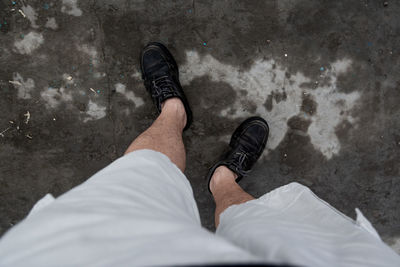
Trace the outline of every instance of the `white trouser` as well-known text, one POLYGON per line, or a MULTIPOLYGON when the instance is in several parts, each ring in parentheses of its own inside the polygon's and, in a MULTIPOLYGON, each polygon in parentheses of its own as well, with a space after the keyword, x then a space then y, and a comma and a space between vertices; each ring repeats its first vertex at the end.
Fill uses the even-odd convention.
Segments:
POLYGON ((381 241, 373 228, 360 212, 356 223, 318 198, 307 188, 295 182, 279 188, 259 198, 240 205, 232 206, 222 213, 219 226, 215 234, 201 227, 198 211, 189 182, 181 171, 163 154, 148 150, 140 150, 124 156, 100 171, 81 185, 76 187, 55 200, 50 195, 37 203, 29 216, 6 233, 0 241, 0 266, 123 266, 231 263, 251 263, 255 262, 282 263, 311 266, 400 266, 400 257, 381 241))

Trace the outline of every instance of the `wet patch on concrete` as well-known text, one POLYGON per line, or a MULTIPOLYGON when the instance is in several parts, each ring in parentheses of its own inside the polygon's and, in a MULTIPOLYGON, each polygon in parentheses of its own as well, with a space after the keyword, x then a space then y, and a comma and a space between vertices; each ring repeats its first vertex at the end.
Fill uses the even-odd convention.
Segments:
POLYGON ((279 144, 287 131, 287 122, 291 117, 299 115, 306 116, 311 116, 312 123, 309 132, 312 144, 328 158, 340 152, 340 144, 335 134, 335 127, 344 120, 355 122, 348 111, 352 109, 359 97, 359 92, 353 92, 346 94, 339 92, 336 86, 337 77, 349 70, 351 63, 348 59, 332 62, 323 77, 328 77, 331 82, 325 86, 320 86, 313 88, 304 87, 304 84, 312 80, 301 73, 289 76, 291 83, 287 81, 288 77, 286 69, 278 64, 273 60, 255 60, 253 65, 247 71, 239 68, 224 64, 209 55, 202 57, 198 54, 193 52, 187 52, 186 64, 181 68, 183 85, 187 84, 191 79, 207 75, 212 81, 221 81, 229 83, 239 94, 243 87, 247 88, 248 93, 243 97, 235 97, 234 103, 221 111, 221 116, 227 118, 244 118, 256 114, 265 118, 270 122, 271 136, 267 145, 268 150, 274 150, 279 144), (305 96, 307 100, 313 98, 315 103, 313 113, 300 110, 305 107, 302 103, 305 96), (253 104, 254 110, 247 108, 249 102, 253 104), (316 107, 320 104, 320 108, 316 107))
POLYGON ((58 25, 55 18, 53 17, 49 18, 47 18, 47 21, 45 25, 46 28, 49 28, 53 30, 57 30, 58 29, 58 25))
POLYGON ((82 16, 82 11, 78 6, 78 0, 62 0, 62 3, 61 12, 68 14, 68 15, 77 16, 77 17, 82 16))
POLYGON ((145 104, 142 98, 140 97, 135 96, 134 92, 132 91, 128 91, 126 90, 126 86, 120 83, 116 83, 118 84, 115 84, 115 91, 125 96, 127 100, 131 101, 135 106, 135 108, 137 108, 145 104))
POLYGON ((29 32, 27 35, 21 36, 23 38, 20 40, 16 40, 14 44, 14 46, 17 52, 21 54, 30 54, 35 50, 40 47, 41 43, 42 45, 44 41, 42 34, 34 32, 29 32))
POLYGON ((16 90, 17 88, 17 97, 21 99, 30 99, 31 97, 31 92, 34 88, 35 90, 35 84, 33 79, 31 78, 27 78, 25 81, 24 78, 18 73, 14 73, 13 76, 13 80, 9 81, 9 83, 13 85, 16 90))

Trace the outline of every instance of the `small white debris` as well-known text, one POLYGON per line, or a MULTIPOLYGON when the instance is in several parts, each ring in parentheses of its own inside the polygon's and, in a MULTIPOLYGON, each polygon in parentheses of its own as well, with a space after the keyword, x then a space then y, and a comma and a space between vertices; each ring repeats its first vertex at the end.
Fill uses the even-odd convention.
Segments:
POLYGON ((89 89, 96 94, 98 93, 92 88, 89 89))
POLYGON ((32 139, 32 136, 30 134, 26 134, 26 137, 30 139, 32 139))
POLYGON ((287 57, 289 55, 285 53, 284 56, 287 57))
POLYGON ((7 128, 1 132, 0 131, 0 135, 1 137, 5 137, 4 134, 4 133, 8 131, 11 127, 9 127, 7 128))
POLYGON ((74 83, 74 79, 70 74, 64 73, 62 76, 63 80, 65 80, 67 84, 72 84, 74 83))
POLYGON ((9 122, 10 124, 14 124, 14 121, 10 120, 9 122))
POLYGON ((9 81, 9 83, 14 85, 21 86, 23 85, 19 82, 17 81, 9 81))
POLYGON ((286 152, 284 155, 285 159, 287 156, 286 152))
POLYGON ((25 122, 25 124, 28 124, 31 116, 29 111, 28 111, 23 115, 26 117, 25 122))
POLYGON ((53 118, 53 121, 56 121, 56 118, 53 118))
POLYGON ((35 23, 38 17, 38 16, 36 12, 32 6, 28 5, 24 6, 21 7, 22 12, 25 14, 26 18, 30 21, 31 25, 31 27, 36 29, 40 27, 35 23))
POLYGON ((18 11, 25 19, 26 17, 26 16, 22 10, 20 9, 18 11))

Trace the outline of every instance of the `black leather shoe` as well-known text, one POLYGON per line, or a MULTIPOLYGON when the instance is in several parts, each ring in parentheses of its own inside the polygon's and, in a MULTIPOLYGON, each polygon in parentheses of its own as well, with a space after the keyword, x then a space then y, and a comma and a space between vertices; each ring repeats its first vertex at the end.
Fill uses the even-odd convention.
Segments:
POLYGON ((161 113, 161 105, 166 99, 177 97, 181 100, 186 110, 187 122, 184 130, 188 129, 192 121, 192 113, 180 83, 179 80, 179 70, 174 58, 165 46, 162 43, 150 42, 143 50, 141 54, 141 66, 142 76, 146 88, 150 93, 159 113, 161 113))
POLYGON ((210 170, 207 177, 208 181, 208 188, 211 193, 210 183, 213 173, 219 166, 224 165, 232 171, 237 174, 237 182, 241 180, 246 174, 248 174, 253 166, 262 154, 267 142, 269 133, 269 128, 267 122, 260 117, 252 117, 245 120, 235 131, 231 138, 231 140, 229 145, 230 149, 210 170))

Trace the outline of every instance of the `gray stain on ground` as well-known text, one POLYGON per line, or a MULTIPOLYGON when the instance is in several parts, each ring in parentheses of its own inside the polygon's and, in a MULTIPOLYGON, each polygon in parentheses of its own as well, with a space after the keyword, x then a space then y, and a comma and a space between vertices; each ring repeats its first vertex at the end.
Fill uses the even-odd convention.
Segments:
MULTIPOLYGON (((352 60, 351 70, 338 77, 338 90, 342 92, 360 91, 361 99, 349 114, 356 118, 356 124, 344 121, 334 129, 341 146, 340 152, 329 160, 313 146, 307 133, 315 109, 324 108, 308 96, 304 96, 301 108, 309 117, 295 116, 287 121, 289 129, 278 147, 259 162, 251 176, 243 180, 242 185, 251 193, 257 196, 291 181, 299 181, 309 186, 321 197, 350 216, 354 216, 354 208, 359 207, 387 240, 400 234, 398 223, 400 216, 399 176, 400 144, 400 96, 399 63, 400 27, 397 15, 400 11, 400 4, 392 1, 386 9, 379 1, 300 1, 134 1, 78 1, 84 15, 76 17, 61 12, 61 1, 53 1, 49 9, 43 9, 44 1, 37 1, 31 4, 38 14, 36 31, 43 35, 45 42, 30 55, 22 55, 15 52, 13 44, 31 31, 30 23, 17 12, 11 12, 12 5, 5 1, 0 2, 0 18, 8 22, 0 31, 1 50, 0 59, 0 131, 9 126, 9 119, 15 122, 5 137, 0 139, 0 200, 1 233, 24 217, 34 203, 46 193, 50 192, 57 196, 78 184, 122 154, 129 142, 149 125, 157 114, 141 82, 130 74, 137 72, 140 49, 149 41, 162 41, 169 47, 181 66, 186 62, 186 51, 193 50, 204 56, 211 55, 222 63, 236 66, 244 71, 250 68, 256 59, 274 59, 277 65, 287 67, 288 79, 299 71, 311 79, 328 85, 320 76, 330 63, 345 58, 352 60), (60 102, 58 108, 48 109, 40 93, 49 86, 56 88, 65 87, 64 95, 73 94, 73 101, 60 102), (31 99, 19 99, 14 86, 8 83, 17 71, 24 79, 31 78, 36 82, 31 99), (90 99, 105 106, 108 112, 104 118, 83 123, 90 99), (113 87, 120 82, 145 102, 137 109, 113 87), (58 25, 56 30, 45 28, 47 17, 54 17, 58 25), (74 84, 68 84, 61 76, 66 73, 74 77, 74 84), (28 109, 32 115, 30 123, 25 125, 23 115, 28 109), (98 53, 94 62, 90 47, 98 53), (97 96, 89 88, 101 91, 97 96), (85 45, 89 46, 87 50, 77 49, 85 45)), ((192 128, 184 134, 188 153, 188 164, 186 173, 193 186, 204 226, 213 229, 213 204, 204 179, 208 169, 226 147, 227 137, 244 118, 230 119, 220 116, 220 112, 233 103, 238 96, 228 83, 211 81, 207 75, 193 80, 185 87, 194 112, 195 121, 192 128)), ((270 95, 265 104, 268 111, 273 108, 272 98, 278 104, 286 99, 284 94, 270 95)), ((252 102, 246 102, 243 108, 253 112, 256 108, 252 102)), ((317 88, 314 82, 302 86, 309 88, 317 88)), ((241 89, 242 98, 248 94, 246 88, 241 89)))

